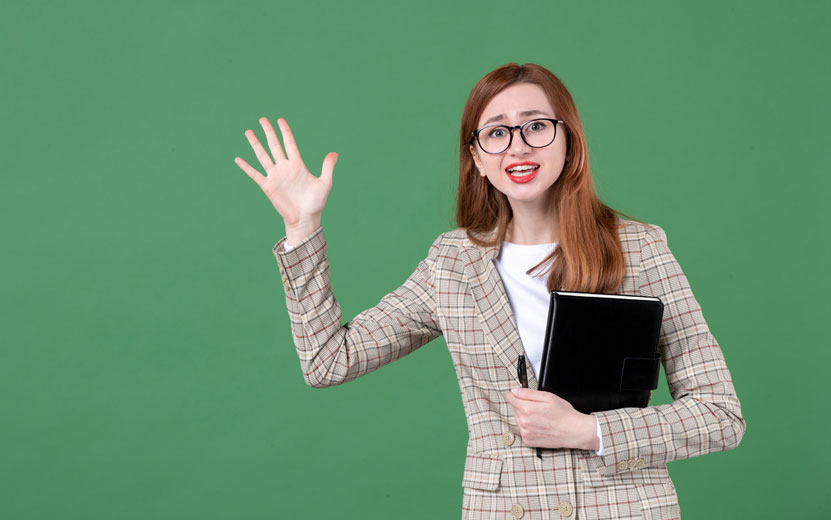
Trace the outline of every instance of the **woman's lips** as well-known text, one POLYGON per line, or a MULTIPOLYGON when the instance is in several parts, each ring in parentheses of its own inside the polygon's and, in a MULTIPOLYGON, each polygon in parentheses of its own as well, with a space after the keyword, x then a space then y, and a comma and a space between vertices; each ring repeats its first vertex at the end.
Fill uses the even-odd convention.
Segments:
POLYGON ((538 172, 540 167, 539 168, 539 164, 533 171, 522 176, 513 175, 507 172, 506 173, 511 180, 516 183, 526 183, 531 181, 535 177, 538 172))

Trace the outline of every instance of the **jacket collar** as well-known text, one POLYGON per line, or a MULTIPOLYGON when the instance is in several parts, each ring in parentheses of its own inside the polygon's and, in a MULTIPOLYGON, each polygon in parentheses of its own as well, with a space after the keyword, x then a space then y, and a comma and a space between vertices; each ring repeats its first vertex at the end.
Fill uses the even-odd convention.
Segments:
MULTIPOLYGON (((517 362, 519 354, 526 354, 528 384, 530 389, 538 390, 538 381, 521 341, 509 300, 500 276, 493 260, 497 257, 501 249, 501 243, 490 247, 478 246, 468 240, 461 253, 464 263, 464 271, 471 289, 478 312, 477 314, 482 324, 487 337, 493 348, 500 363, 509 373, 510 378, 520 387, 517 372, 517 362)), ((490 240, 496 236, 496 227, 483 236, 490 240)))

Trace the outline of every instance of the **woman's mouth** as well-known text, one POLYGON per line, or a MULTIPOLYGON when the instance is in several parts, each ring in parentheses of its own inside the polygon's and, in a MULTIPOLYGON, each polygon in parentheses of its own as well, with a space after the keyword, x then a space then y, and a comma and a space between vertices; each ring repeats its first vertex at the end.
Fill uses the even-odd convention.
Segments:
POLYGON ((516 183, 526 183, 532 180, 536 175, 539 170, 540 166, 539 164, 530 162, 523 162, 521 163, 515 163, 508 166, 505 171, 509 178, 516 183))

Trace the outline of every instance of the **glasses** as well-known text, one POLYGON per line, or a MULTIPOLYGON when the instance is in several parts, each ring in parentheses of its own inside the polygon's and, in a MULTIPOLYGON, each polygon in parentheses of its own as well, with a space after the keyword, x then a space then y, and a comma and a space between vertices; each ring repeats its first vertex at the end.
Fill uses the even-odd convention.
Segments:
POLYGON ((547 118, 528 120, 520 126, 498 125, 489 125, 472 132, 471 143, 475 139, 483 151, 490 154, 502 153, 510 147, 512 141, 514 129, 519 129, 522 140, 528 145, 534 148, 541 148, 550 145, 556 137, 557 123, 565 124, 563 120, 547 118))

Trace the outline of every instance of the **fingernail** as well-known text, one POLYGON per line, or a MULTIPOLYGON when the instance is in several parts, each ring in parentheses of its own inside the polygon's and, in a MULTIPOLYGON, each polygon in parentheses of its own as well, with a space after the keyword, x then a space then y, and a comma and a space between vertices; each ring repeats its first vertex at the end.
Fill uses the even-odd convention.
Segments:
POLYGON ((511 391, 514 395, 519 395, 519 389, 517 388, 512 388, 511 391))

